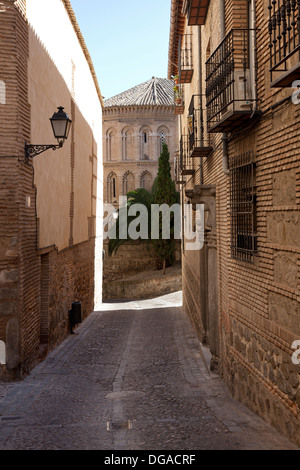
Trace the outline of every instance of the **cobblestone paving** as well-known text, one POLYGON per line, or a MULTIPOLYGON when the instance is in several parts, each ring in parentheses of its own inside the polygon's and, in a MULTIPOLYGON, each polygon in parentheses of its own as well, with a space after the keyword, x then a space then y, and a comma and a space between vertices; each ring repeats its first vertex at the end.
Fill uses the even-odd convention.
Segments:
POLYGON ((14 384, 0 384, 0 450, 178 450, 257 449, 297 449, 294 445, 241 404, 231 399, 219 376, 210 373, 207 367, 207 350, 200 345, 189 321, 181 309, 181 294, 177 293, 150 301, 104 304, 101 312, 94 312, 85 322, 39 365, 32 372, 24 381, 14 384))

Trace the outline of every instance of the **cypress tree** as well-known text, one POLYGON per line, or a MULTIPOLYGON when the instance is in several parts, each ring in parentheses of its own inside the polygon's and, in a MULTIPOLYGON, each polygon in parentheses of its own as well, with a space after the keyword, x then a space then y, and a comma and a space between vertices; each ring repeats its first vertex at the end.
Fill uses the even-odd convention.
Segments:
MULTIPOLYGON (((161 154, 159 158, 158 173, 155 186, 154 204, 162 205, 166 203, 169 207, 178 201, 178 197, 175 186, 175 183, 172 178, 171 174, 170 157, 168 147, 166 143, 163 143, 161 154)), ((175 245, 174 238, 171 230, 171 235, 170 239, 162 239, 162 218, 160 213, 159 228, 159 239, 155 240, 151 240, 154 246, 158 257, 163 263, 163 273, 165 273, 166 263, 167 261, 172 263, 175 249, 175 245)), ((174 214, 171 212, 171 228, 174 220, 174 214)))

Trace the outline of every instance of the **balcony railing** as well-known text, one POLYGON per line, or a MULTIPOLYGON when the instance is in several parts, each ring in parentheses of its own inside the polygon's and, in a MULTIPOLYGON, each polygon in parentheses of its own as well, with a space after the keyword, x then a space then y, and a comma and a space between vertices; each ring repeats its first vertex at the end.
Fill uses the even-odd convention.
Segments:
POLYGON ((178 66, 179 72, 179 83, 190 83, 192 79, 193 73, 192 47, 192 34, 185 34, 180 36, 178 48, 178 52, 179 62, 178 66))
POLYGON ((188 24, 189 26, 200 25, 204 25, 206 19, 208 8, 210 1, 211 0, 184 0, 183 9, 183 14, 187 14, 188 20, 188 24))
POLYGON ((190 157, 189 146, 188 136, 184 135, 185 136, 181 136, 180 145, 180 163, 181 175, 184 176, 188 175, 192 175, 196 172, 193 168, 193 163, 190 157))
POLYGON ((189 144, 190 158, 201 157, 207 157, 211 154, 213 150, 212 143, 212 136, 207 133, 204 125, 203 108, 202 104, 203 96, 201 95, 193 95, 189 108, 188 124, 189 134, 189 144))
POLYGON ((241 121, 247 120, 252 113, 255 106, 255 99, 252 92, 254 84, 253 85, 252 67, 250 71, 249 42, 250 29, 233 29, 227 35, 210 57, 206 63, 206 99, 208 132, 231 132, 237 127, 241 125, 241 121))
POLYGON ((269 22, 268 26, 270 38, 270 61, 271 83, 271 87, 290 87, 294 81, 300 77, 300 0, 269 0, 269 22))

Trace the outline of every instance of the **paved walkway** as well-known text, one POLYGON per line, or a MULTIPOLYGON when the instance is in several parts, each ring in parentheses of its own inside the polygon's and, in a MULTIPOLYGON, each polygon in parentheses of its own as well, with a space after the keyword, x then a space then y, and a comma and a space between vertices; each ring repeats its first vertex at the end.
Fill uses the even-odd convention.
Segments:
POLYGON ((77 330, 75 335, 71 335, 21 382, 14 384, 0 384, 0 450, 7 450, 133 450, 165 450, 242 449, 295 449, 293 445, 240 403, 232 400, 218 376, 210 373, 206 365, 207 350, 201 347, 187 317, 183 313, 181 307, 181 294, 177 293, 153 300, 103 304, 102 312, 96 312, 89 316, 77 330))

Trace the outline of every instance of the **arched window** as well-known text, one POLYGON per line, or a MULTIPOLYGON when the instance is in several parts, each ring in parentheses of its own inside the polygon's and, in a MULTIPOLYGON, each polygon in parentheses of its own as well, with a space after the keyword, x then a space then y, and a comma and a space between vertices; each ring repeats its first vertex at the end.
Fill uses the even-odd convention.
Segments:
POLYGON ((151 191, 153 182, 153 178, 151 173, 150 172, 146 170, 141 174, 140 181, 140 186, 148 191, 151 191))
POLYGON ((122 133, 122 160, 127 160, 132 159, 133 147, 133 133, 132 129, 124 129, 122 133))
POLYGON ((106 140, 106 159, 107 161, 111 161, 114 159, 115 155, 115 131, 112 129, 111 129, 107 131, 106 140))
POLYGON ((165 141, 165 134, 162 130, 160 133, 160 153, 162 152, 162 148, 163 144, 165 141))
POLYGON ((148 128, 142 128, 141 131, 141 150, 140 159, 143 160, 149 160, 150 158, 151 149, 150 136, 151 130, 148 128))
POLYGON ((129 191, 133 191, 135 188, 135 180, 134 176, 132 172, 129 171, 125 173, 123 177, 123 195, 126 196, 129 191))
POLYGON ((107 202, 112 203, 117 202, 118 195, 117 186, 117 178, 116 174, 112 172, 112 173, 109 174, 107 180, 107 202))

